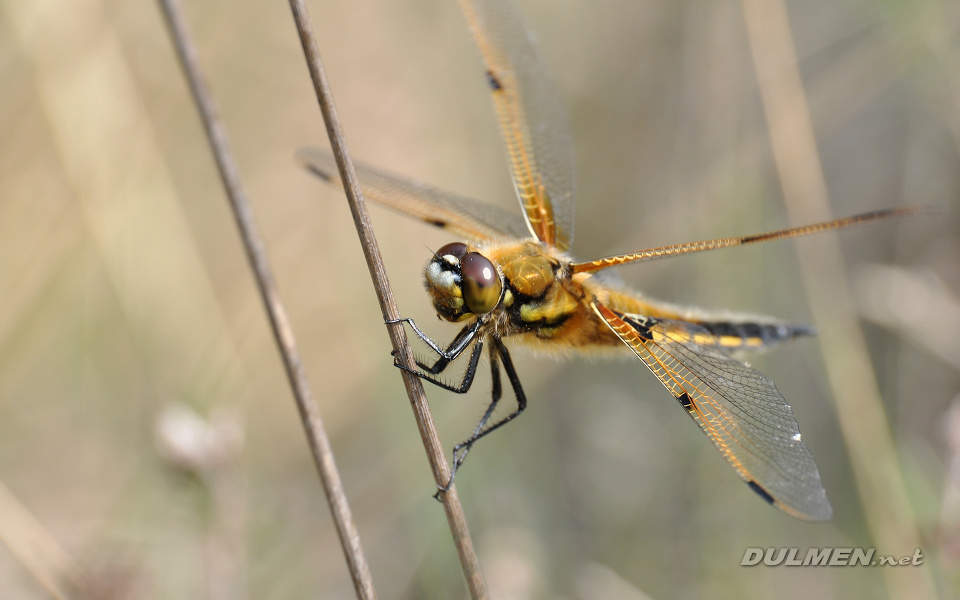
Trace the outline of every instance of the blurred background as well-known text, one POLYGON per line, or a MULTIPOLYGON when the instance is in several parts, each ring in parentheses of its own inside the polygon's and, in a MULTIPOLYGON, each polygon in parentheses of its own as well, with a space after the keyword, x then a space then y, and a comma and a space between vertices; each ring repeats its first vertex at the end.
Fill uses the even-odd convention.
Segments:
MULTIPOLYGON (((97 0, 6 0, 0 7, 0 529, 0 598, 40 598, 79 585, 95 598, 348 598, 353 590, 287 383, 207 145, 156 5, 97 0)), ((859 494, 820 347, 807 338, 752 360, 791 402, 836 512, 828 524, 803 524, 767 506, 740 481, 644 366, 636 360, 556 360, 513 352, 531 405, 520 420, 478 444, 456 481, 494 598, 796 598, 887 597, 888 581, 882 568, 740 567, 746 547, 875 547, 864 509, 877 500, 859 494)), ((907 204, 944 204, 944 214, 858 228, 839 237, 925 560, 921 572, 944 598, 960 591, 960 127, 960 3, 948 0, 806 0, 787 4, 832 209, 836 216, 907 204)), ((331 439, 381 599, 466 598, 457 560, 401 382, 343 195, 306 174, 293 160, 297 148, 327 143, 287 4, 208 1, 185 6, 209 80, 230 135, 331 439)), ((578 168, 575 255, 588 258, 678 242, 756 232, 789 225, 771 151, 741 3, 728 0, 523 0, 519 3, 570 114, 578 168)), ((310 5, 353 157, 515 210, 515 201, 478 57, 456 2, 359 0, 310 5)), ((655 299, 812 322, 793 244, 773 243, 622 268, 622 279, 655 299)), ((443 341, 457 330, 436 320, 422 287, 421 266, 448 235, 375 207, 372 214, 401 311, 443 341)), ((489 399, 489 375, 484 368, 468 396, 427 389, 447 449, 468 435, 489 399)), ((879 555, 909 556, 915 547, 876 548, 879 555)))

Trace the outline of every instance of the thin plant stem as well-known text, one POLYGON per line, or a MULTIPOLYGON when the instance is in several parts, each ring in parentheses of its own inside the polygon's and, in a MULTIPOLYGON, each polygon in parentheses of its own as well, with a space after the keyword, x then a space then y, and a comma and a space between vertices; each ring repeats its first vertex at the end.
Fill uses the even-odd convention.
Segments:
POLYGON ((256 226, 251 209, 242 185, 237 164, 228 143, 226 133, 200 69, 198 55, 181 9, 177 0, 160 0, 176 49, 196 103, 238 226, 242 240, 280 352, 319 475, 358 597, 364 600, 374 600, 376 595, 369 569, 335 463, 333 454, 316 401, 307 382, 291 325, 279 296, 264 244, 256 226))
MULTIPOLYGON (((384 320, 393 323, 387 327, 396 356, 412 371, 415 365, 402 323, 395 323, 399 315, 379 249, 359 186, 353 165, 345 143, 337 111, 321 59, 316 39, 305 3, 301 0, 289 0, 306 60, 354 221, 377 295, 384 320)), ((455 486, 438 496, 442 502, 471 598, 475 600, 487 597, 486 588, 455 486)), ((420 379, 403 369, 401 373, 436 483, 441 488, 450 481, 450 471, 420 379)))

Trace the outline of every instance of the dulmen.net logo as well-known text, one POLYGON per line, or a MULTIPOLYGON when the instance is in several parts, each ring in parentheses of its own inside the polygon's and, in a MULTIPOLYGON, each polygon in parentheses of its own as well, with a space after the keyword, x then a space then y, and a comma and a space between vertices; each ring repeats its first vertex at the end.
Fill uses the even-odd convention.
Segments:
POLYGON ((747 547, 741 561, 741 566, 753 566, 761 564, 768 566, 915 566, 923 564, 924 556, 918 547, 912 555, 902 556, 877 555, 875 548, 809 548, 804 552, 797 548, 767 548, 747 547))

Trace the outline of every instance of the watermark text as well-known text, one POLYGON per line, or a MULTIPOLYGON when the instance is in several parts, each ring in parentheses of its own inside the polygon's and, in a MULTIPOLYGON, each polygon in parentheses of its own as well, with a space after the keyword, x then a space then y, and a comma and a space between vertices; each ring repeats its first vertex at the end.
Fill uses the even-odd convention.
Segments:
POLYGON ((924 557, 920 549, 916 549, 912 555, 901 556, 879 555, 874 548, 847 548, 837 547, 809 548, 805 552, 798 548, 766 548, 748 547, 745 552, 741 561, 741 566, 753 566, 762 564, 768 566, 917 566, 923 564, 924 557))

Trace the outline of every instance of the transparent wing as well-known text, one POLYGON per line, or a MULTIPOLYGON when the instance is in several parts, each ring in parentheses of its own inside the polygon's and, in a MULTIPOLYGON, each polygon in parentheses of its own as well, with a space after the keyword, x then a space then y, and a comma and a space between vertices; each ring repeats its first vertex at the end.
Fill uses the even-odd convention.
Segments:
MULTIPOLYGON (((356 171, 364 197, 392 209, 454 233, 466 239, 477 241, 511 238, 524 239, 530 237, 524 219, 514 213, 464 197, 442 191, 422 183, 355 162, 356 171)), ((332 153, 326 150, 310 148, 298 151, 298 158, 309 171, 328 182, 343 185, 332 153)))
POLYGON ((679 255, 776 240, 781 240, 847 228, 881 220, 938 213, 938 206, 917 205, 873 211, 830 221, 745 236, 722 238, 657 247, 630 253, 605 257, 591 261, 571 264, 572 273, 590 273, 634 262, 645 262, 679 255))
POLYGON ((827 498, 813 457, 801 440, 798 424, 791 409, 773 383, 756 370, 730 357, 717 347, 697 343, 697 336, 711 334, 697 325, 617 312, 594 302, 593 310, 648 367, 679 402, 729 463, 754 491, 771 504, 791 515, 806 520, 822 521, 832 517, 832 508, 827 498))
POLYGON ((461 0, 461 4, 484 62, 487 77, 505 144, 515 186, 530 231, 540 240, 564 250, 569 249, 573 236, 573 153, 567 116, 556 89, 548 77, 519 14, 513 5, 505 0, 461 0))

